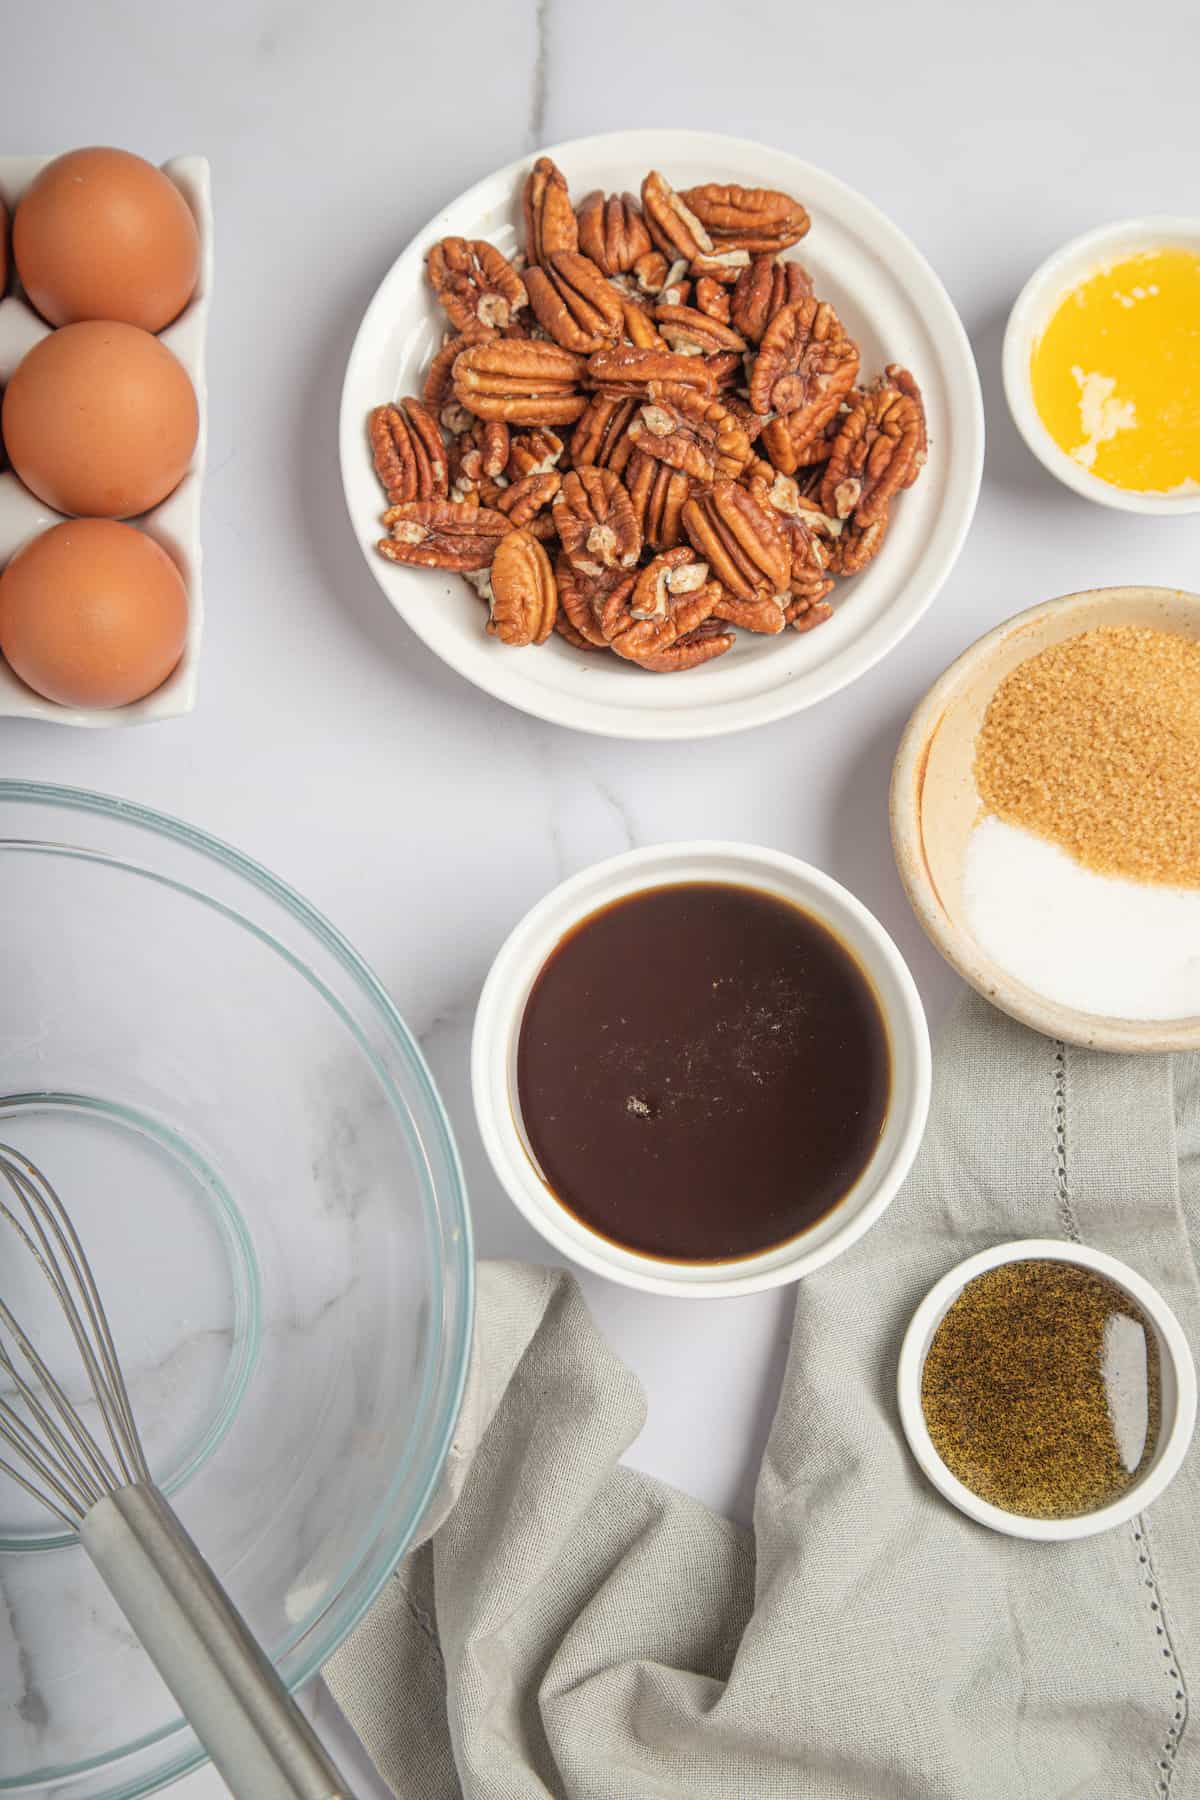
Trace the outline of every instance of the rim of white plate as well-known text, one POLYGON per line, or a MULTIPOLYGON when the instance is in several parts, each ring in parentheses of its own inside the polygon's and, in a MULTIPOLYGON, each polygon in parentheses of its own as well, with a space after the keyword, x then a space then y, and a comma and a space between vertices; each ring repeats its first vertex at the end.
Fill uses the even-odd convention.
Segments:
POLYGON ((1177 1473, 1187 1452, 1195 1424, 1197 1397, 1196 1372, 1187 1340, 1174 1313, 1160 1293, 1129 1265, 1106 1253, 1067 1239, 1026 1239, 994 1245, 953 1267, 936 1283, 916 1309, 903 1340, 896 1378, 901 1422, 912 1453, 931 1483, 965 1515, 1002 1534, 1040 1541, 1076 1540, 1095 1535, 1128 1521, 1158 1498, 1177 1473), (921 1380, 926 1355, 936 1330, 964 1287, 978 1276, 1005 1263, 1052 1259, 1102 1274, 1137 1303, 1155 1333, 1159 1349, 1163 1411, 1158 1444, 1149 1467, 1116 1502, 1088 1513, 1060 1519, 1033 1518, 1012 1513, 984 1500, 954 1476, 933 1445, 921 1403, 921 1380))
POLYGON ((921 481, 897 504, 888 543, 872 567, 848 584, 833 619, 814 633, 753 641, 745 637, 719 662, 667 679, 574 650, 557 638, 539 649, 510 650, 485 637, 478 602, 458 576, 388 564, 374 550, 383 503, 366 445, 365 421, 372 406, 414 389, 441 326, 422 269, 427 248, 444 235, 490 236, 511 246, 521 179, 534 154, 490 174, 447 205, 417 234, 386 273, 367 309, 349 356, 341 400, 339 442, 343 486, 354 533, 380 588, 404 621, 435 654, 482 690, 533 716, 590 733, 632 739, 679 740, 721 735, 789 716, 843 688, 888 655, 923 615, 953 567, 974 514, 982 471, 984 424, 979 378, 965 329, 939 277, 907 237, 868 200, 831 175, 783 151, 722 134, 655 129, 602 134, 549 147, 578 196, 598 185, 621 191, 656 166, 686 182, 714 177, 797 191, 813 215, 814 229, 798 251, 861 343, 870 372, 893 360, 912 367, 926 394, 932 454, 921 481))

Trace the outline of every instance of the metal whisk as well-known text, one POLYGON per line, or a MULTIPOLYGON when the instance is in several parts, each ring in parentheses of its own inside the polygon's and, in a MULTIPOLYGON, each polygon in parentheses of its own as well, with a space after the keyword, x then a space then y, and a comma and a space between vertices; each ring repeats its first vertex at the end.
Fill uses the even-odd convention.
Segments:
POLYGON ((90 1430, 4 1300, 0 1296, 0 1373, 11 1386, 0 1394, 0 1441, 12 1455, 0 1456, 0 1470, 77 1533, 86 1551, 237 1800, 351 1800, 342 1778, 150 1475, 100 1293, 69 1214, 51 1184, 36 1166, 11 1146, 0 1144, 0 1216, 14 1231, 48 1282, 65 1316, 102 1423, 102 1438, 90 1430))

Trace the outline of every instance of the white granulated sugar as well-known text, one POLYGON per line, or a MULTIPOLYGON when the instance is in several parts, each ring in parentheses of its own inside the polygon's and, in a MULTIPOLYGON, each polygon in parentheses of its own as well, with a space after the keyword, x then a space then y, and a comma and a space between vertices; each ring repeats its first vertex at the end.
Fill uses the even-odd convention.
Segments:
POLYGON ((1055 845, 989 815, 974 828, 968 843, 964 876, 964 896, 968 923, 980 947, 1002 968, 1046 998, 1086 1012, 1136 1020, 1180 1018, 1200 1013, 1200 891, 1149 885, 1101 875, 1085 868, 1055 845))

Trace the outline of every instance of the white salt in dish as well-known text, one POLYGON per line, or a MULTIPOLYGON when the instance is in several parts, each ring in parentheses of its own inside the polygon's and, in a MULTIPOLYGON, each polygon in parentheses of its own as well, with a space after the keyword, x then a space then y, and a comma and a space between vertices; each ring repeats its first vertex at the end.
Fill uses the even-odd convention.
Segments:
MULTIPOLYGON (((975 742, 997 685, 1016 667, 1048 647, 1101 626, 1137 625, 1173 632, 1200 641, 1200 595, 1169 588, 1132 586, 1094 590, 1044 603, 1018 614, 975 643, 940 677, 914 712, 898 750, 891 790, 892 835, 898 871, 918 920, 951 967, 998 1008, 1047 1036, 1089 1048, 1138 1053, 1200 1049, 1200 1008, 1195 967, 1179 958, 1185 928, 1169 901, 1180 891, 1137 887, 1135 909, 1129 895, 1104 895, 1110 927, 1097 942, 1097 912, 1092 911, 1087 991, 1071 975, 1083 947, 1082 921, 1074 916, 1068 932, 1062 922, 1061 870, 1048 888, 1041 860, 1049 846, 1021 847, 1021 867, 996 871, 1004 891, 972 912, 967 880, 979 881, 979 857, 1004 861, 991 834, 973 842, 984 811, 974 777, 975 742), (1019 956, 1010 938, 1021 912, 1019 956), (1056 944, 1037 940, 1058 930, 1056 944)), ((1184 894, 1191 938, 1200 956, 1200 896, 1184 894)), ((1073 866, 1065 880, 1131 888, 1073 866)))
POLYGON ((1155 886, 1100 874, 1084 867, 1056 845, 990 814, 976 824, 967 843, 963 888, 967 920, 980 946, 1002 967, 1030 987, 1065 1006, 1127 1019, 1166 1020, 1200 1011, 1200 890, 1155 886))

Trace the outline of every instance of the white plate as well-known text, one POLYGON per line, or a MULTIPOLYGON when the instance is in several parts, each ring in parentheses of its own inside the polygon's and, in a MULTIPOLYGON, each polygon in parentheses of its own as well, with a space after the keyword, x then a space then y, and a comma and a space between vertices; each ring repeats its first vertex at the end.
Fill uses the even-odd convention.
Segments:
MULTIPOLYGON (((203 621, 201 582, 200 507, 207 438, 205 351, 208 308, 212 284, 213 232, 209 164, 202 156, 180 156, 161 167, 186 200, 199 230, 201 257, 197 288, 182 313, 158 335, 184 366, 195 390, 199 413, 199 431, 191 463, 181 482, 163 502, 131 523, 157 541, 181 570, 189 596, 187 633, 182 657, 166 681, 144 698, 122 707, 109 709, 62 706, 31 691, 0 658, 0 717, 30 717, 73 726, 108 727, 155 721, 191 712, 195 704, 203 621)), ((27 490, 10 468, 0 468, 0 569, 27 539, 64 518, 27 490)), ((28 349, 52 329, 28 304, 10 269, 10 288, 0 295, 0 389, 28 349)), ((0 156, 0 194, 11 215, 19 198, 41 168, 53 158, 46 156, 0 156)))
POLYGON ((340 461, 351 522, 373 574, 396 611, 429 647, 474 684, 533 716, 602 735, 646 739, 696 738, 726 733, 787 716, 842 688, 888 654, 921 617, 953 566, 974 512, 983 462, 983 411, 977 373, 964 329, 941 282, 906 237, 866 200, 821 170, 776 149, 712 133, 646 130, 606 134, 555 146, 548 152, 563 170, 576 201, 593 188, 637 191, 647 169, 658 168, 679 188, 714 179, 793 192, 812 213, 812 229, 795 250, 860 346, 868 378, 893 361, 910 367, 924 391, 931 451, 923 477, 896 505, 885 549, 864 574, 837 586, 834 618, 809 634, 768 639, 740 634, 733 649, 715 662, 676 676, 654 676, 609 657, 578 652, 556 636, 542 647, 515 651, 484 635, 481 604, 459 576, 389 564, 375 550, 384 503, 367 448, 366 418, 374 405, 419 390, 446 323, 424 277, 428 247, 446 234, 488 238, 510 253, 520 240, 520 185, 533 157, 525 158, 486 178, 437 215, 397 259, 369 305, 349 358, 340 414, 340 461))

